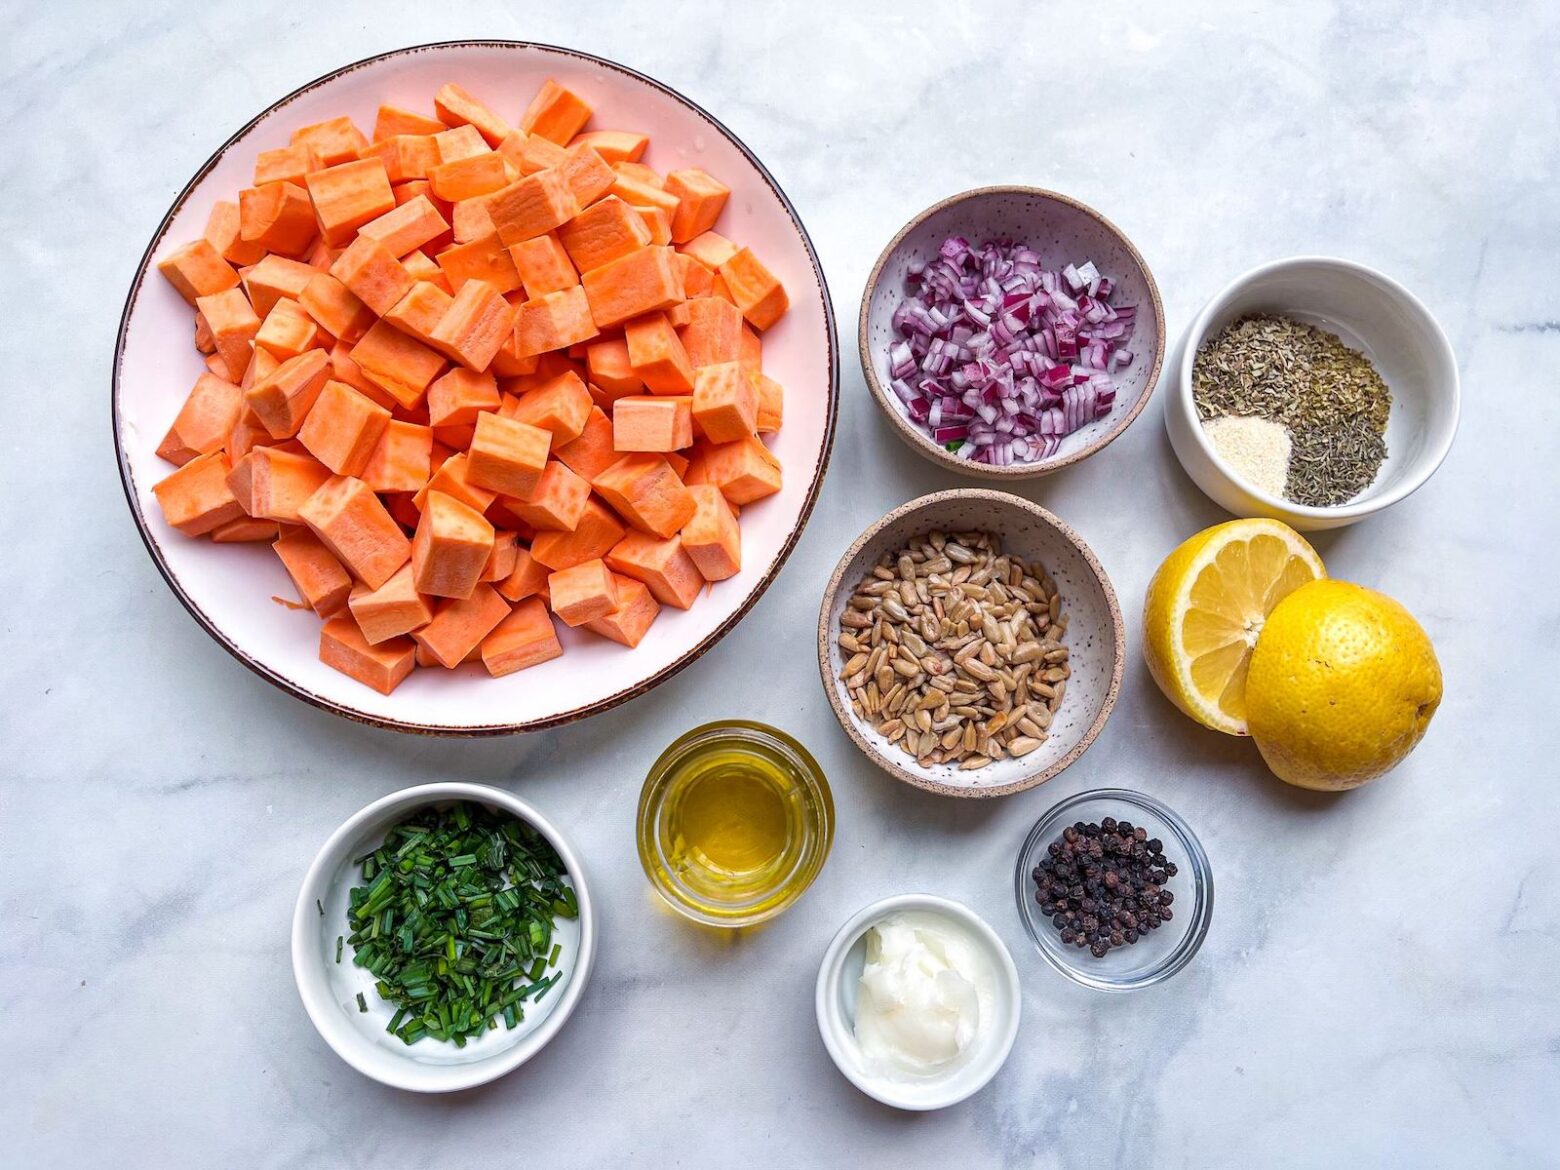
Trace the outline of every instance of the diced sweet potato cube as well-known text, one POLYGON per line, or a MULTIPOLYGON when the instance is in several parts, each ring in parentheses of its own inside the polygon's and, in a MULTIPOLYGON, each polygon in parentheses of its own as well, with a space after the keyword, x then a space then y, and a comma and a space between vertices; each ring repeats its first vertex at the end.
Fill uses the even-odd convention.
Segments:
POLYGON ((586 293, 582 286, 573 286, 523 303, 517 310, 515 329, 515 346, 518 356, 525 357, 567 347, 594 338, 600 332, 593 318, 586 293))
POLYGON ((670 259, 671 249, 663 247, 645 247, 584 273, 582 277, 582 286, 589 303, 590 314, 599 330, 641 315, 670 307, 683 299, 681 285, 670 259))
POLYGON ((290 140, 293 145, 304 144, 309 146, 319 155, 322 165, 330 167, 353 159, 370 144, 348 116, 340 116, 326 121, 306 126, 294 131, 290 140))
POLYGON ((219 200, 212 206, 203 235, 216 249, 223 259, 232 265, 249 265, 257 263, 266 254, 263 245, 244 241, 241 234, 241 220, 238 204, 230 200, 219 200))
POLYGON ((500 677, 560 657, 563 651, 545 604, 537 597, 519 602, 481 643, 481 659, 492 677, 500 677))
POLYGON ((269 520, 244 517, 227 522, 213 530, 209 536, 214 543, 250 543, 274 541, 279 536, 280 526, 275 522, 269 520))
POLYGON ((254 384, 245 394, 245 403, 258 417, 274 438, 285 439, 297 434, 307 414, 317 399, 329 375, 329 359, 324 350, 312 349, 282 362, 268 375, 254 384))
POLYGON ((711 270, 717 270, 739 250, 733 242, 713 231, 707 231, 684 243, 679 243, 679 250, 699 261, 711 270))
POLYGON ((301 143, 259 152, 256 156, 253 184, 257 187, 270 183, 283 181, 302 186, 308 174, 325 166, 316 151, 306 143, 301 143))
POLYGON ((612 130, 597 130, 578 134, 569 142, 569 146, 589 145, 609 164, 620 162, 639 162, 649 144, 649 137, 642 133, 612 130))
POLYGON ((549 233, 510 247, 510 254, 522 281, 527 299, 538 299, 548 294, 578 286, 579 279, 575 268, 557 235, 549 233))
POLYGON ((393 256, 402 257, 447 234, 450 226, 427 195, 419 195, 364 224, 360 229, 360 234, 378 240, 393 256))
POLYGON ((199 377, 158 449, 156 454, 172 463, 181 465, 200 455, 209 454, 222 450, 243 409, 243 392, 237 385, 207 373, 199 377))
POLYGON ((263 318, 279 298, 286 296, 297 301, 318 270, 300 261, 277 255, 268 255, 241 274, 244 287, 255 314, 263 318))
POLYGON ((378 589, 370 589, 365 585, 357 585, 351 591, 348 602, 351 613, 366 641, 374 645, 405 635, 431 621, 433 614, 429 603, 417 590, 414 582, 412 565, 404 565, 378 589))
POLYGON ((317 238, 304 258, 307 264, 318 271, 328 272, 331 265, 340 253, 340 249, 334 248, 322 238, 317 238))
POLYGON ((628 454, 619 460, 591 481, 595 490, 627 523, 637 529, 664 538, 676 534, 694 513, 695 503, 693 497, 666 459, 656 454, 628 454))
POLYGON ((740 530, 731 506, 716 486, 709 484, 698 484, 689 489, 696 501, 696 511, 680 532, 681 545, 706 580, 713 582, 727 579, 740 571, 740 530))
MULTIPOLYGON (((555 444, 568 443, 579 436, 590 416, 592 402, 583 382, 571 368, 526 392, 509 414, 515 420, 549 432, 555 444)), ((524 495, 524 492, 506 492, 511 495, 524 495)))
POLYGON ((531 542, 530 554, 536 561, 552 570, 564 569, 604 556, 623 538, 625 530, 610 510, 593 498, 588 501, 573 532, 539 532, 531 542))
POLYGON ((763 330, 774 324, 788 308, 788 298, 783 286, 753 254, 748 248, 741 248, 719 266, 719 272, 744 316, 756 329, 763 330))
POLYGON ((611 420, 600 407, 593 405, 583 429, 576 438, 561 444, 555 441, 553 452, 557 459, 587 481, 591 481, 620 457, 613 445, 613 428, 611 420))
POLYGON ((586 208, 609 191, 617 179, 617 175, 603 158, 593 149, 587 145, 569 147, 558 167, 575 199, 577 207, 586 208))
POLYGON ((643 380, 633 367, 625 338, 613 338, 592 343, 586 348, 586 361, 590 384, 598 387, 614 398, 639 392, 644 386, 643 380))
POLYGON ((549 459, 536 486, 525 500, 506 498, 503 506, 518 520, 538 531, 572 531, 577 527, 591 493, 590 484, 558 459, 549 459))
POLYGON ((414 643, 404 638, 391 638, 376 645, 369 642, 350 614, 339 614, 329 620, 321 627, 319 657, 322 662, 382 694, 389 695, 415 668, 414 643))
POLYGON ((388 104, 383 104, 378 109, 372 135, 373 141, 377 143, 398 135, 431 135, 439 133, 446 128, 446 124, 438 120, 388 104))
POLYGON ((416 283, 396 256, 380 241, 369 236, 359 235, 340 255, 330 267, 330 273, 377 314, 385 315, 416 283))
POLYGON ((441 164, 438 142, 432 134, 424 135, 402 134, 373 143, 365 152, 363 158, 377 159, 384 168, 388 181, 393 184, 425 179, 431 170, 441 164))
POLYGON ((430 425, 437 427, 472 425, 482 411, 497 410, 501 401, 495 378, 490 373, 473 371, 462 367, 453 367, 430 386, 427 397, 430 425))
POLYGON ((245 515, 244 510, 227 485, 228 464, 223 452, 197 455, 152 487, 168 524, 188 536, 200 536, 245 515))
POLYGON ((239 284, 240 276, 222 256, 210 240, 202 238, 181 246, 158 264, 158 269, 188 303, 194 305, 199 298, 233 288, 239 284))
POLYGON ((434 471, 426 486, 415 494, 414 501, 420 509, 423 505, 427 495, 433 491, 443 492, 467 504, 475 510, 485 512, 497 497, 498 493, 472 483, 469 478, 469 452, 448 453, 442 457, 436 449, 434 459, 434 471))
POLYGON ((579 207, 562 171, 556 167, 525 176, 486 197, 486 209, 500 238, 507 247, 557 229, 578 213, 579 207))
POLYGON ((418 592, 433 596, 467 598, 478 583, 493 548, 495 528, 482 514, 461 501, 439 491, 429 491, 423 503, 421 517, 413 539, 411 555, 413 578, 418 592))
POLYGON ((783 389, 779 383, 763 374, 758 374, 756 378, 759 395, 755 429, 761 434, 778 432, 781 428, 783 420, 783 389))
MULTIPOLYGON (((651 244, 655 246, 664 246, 672 243, 670 214, 663 208, 632 205, 635 212, 642 220, 650 236, 651 244)), ((680 267, 674 264, 674 268, 680 276, 680 267)))
POLYGON ((607 566, 617 573, 644 583, 657 601, 683 610, 689 609, 706 585, 706 580, 677 537, 663 539, 632 530, 605 556, 607 566))
POLYGON ((579 96, 549 79, 545 82, 522 115, 519 125, 527 134, 536 135, 561 145, 569 142, 588 123, 592 110, 579 96))
POLYGON ((282 297, 276 302, 261 325, 254 339, 256 345, 265 349, 282 362, 315 347, 320 338, 318 327, 312 317, 296 301, 282 297))
POLYGON ((317 227, 311 202, 305 189, 297 184, 289 182, 276 182, 242 190, 239 197, 241 238, 246 242, 263 245, 267 250, 290 256, 300 255, 310 248, 317 234, 317 227))
POLYGON ((351 355, 352 345, 339 340, 330 353, 331 376, 353 387, 376 403, 389 409, 397 408, 400 404, 395 397, 388 393, 365 374, 351 355))
POLYGON ((511 602, 545 593, 547 579, 551 570, 534 559, 529 548, 516 547, 514 564, 507 576, 494 584, 495 589, 511 602))
POLYGON ((415 250, 402 257, 403 265, 416 281, 433 284, 448 295, 453 295, 453 289, 444 270, 422 250, 415 250))
POLYGON ((372 401, 345 383, 328 379, 299 432, 299 440, 319 461, 338 475, 361 476, 391 418, 390 411, 372 401))
POLYGON ((513 572, 517 562, 519 550, 517 532, 499 529, 495 531, 493 545, 480 577, 483 582, 493 583, 503 581, 513 572))
POLYGON ((515 312, 494 286, 478 279, 464 283, 456 293, 451 304, 428 339, 430 346, 471 370, 481 371, 487 368, 514 327, 515 312))
POLYGON ((507 185, 509 177, 506 161, 501 154, 490 152, 440 164, 429 171, 428 178, 434 194, 441 199, 457 204, 492 194, 507 185))
POLYGON ((327 617, 339 610, 347 603, 353 584, 352 578, 326 546, 305 527, 286 528, 274 543, 273 548, 294 584, 300 599, 322 617, 327 617))
POLYGON ((689 446, 693 440, 691 399, 684 396, 633 396, 618 399, 613 405, 614 447, 620 452, 670 452, 689 446))
POLYGON ((762 361, 762 340, 757 331, 744 321, 740 331, 739 360, 751 376, 756 376, 761 369, 762 361))
POLYGON ((393 397, 404 408, 411 409, 421 401, 427 388, 444 368, 445 358, 384 320, 376 323, 350 351, 350 356, 364 374, 393 397))
POLYGON ((638 645, 659 613, 659 606, 650 589, 638 580, 625 576, 614 574, 613 579, 618 593, 618 605, 611 613, 584 623, 584 628, 630 648, 638 645))
POLYGON ((782 484, 780 461, 754 436, 733 442, 708 446, 702 457, 703 472, 709 482, 720 488, 728 501, 741 507, 779 491, 782 484))
POLYGON ((671 230, 672 240, 680 244, 690 241, 713 228, 728 200, 730 189, 699 168, 670 171, 667 175, 664 190, 679 197, 679 205, 672 217, 671 230))
POLYGON ((207 372, 225 381, 232 381, 226 362, 222 358, 220 354, 212 352, 205 355, 203 359, 207 372))
POLYGON ((535 490, 546 464, 552 436, 550 432, 524 421, 505 418, 488 412, 478 417, 469 453, 467 476, 473 484, 507 496, 525 499, 535 490))
POLYGON ((506 139, 499 149, 518 169, 522 175, 529 175, 561 166, 568 158, 567 149, 542 137, 517 131, 515 135, 506 139))
POLYGON ((618 607, 619 601, 615 578, 602 560, 597 558, 552 573, 547 582, 552 611, 565 624, 576 627, 609 614, 618 607))
POLYGON ((758 390, 754 381, 738 361, 702 366, 697 372, 692 403, 692 415, 707 438, 714 443, 734 442, 756 432, 758 405, 758 390))
POLYGON ((654 313, 627 322, 624 327, 624 336, 631 366, 650 391, 657 394, 685 394, 693 392, 694 370, 683 342, 664 313, 654 313))
POLYGON ((576 268, 583 273, 601 266, 651 244, 651 233, 643 218, 629 205, 615 196, 609 196, 586 208, 559 229, 558 236, 576 268))
POLYGON ((652 167, 642 162, 620 162, 612 164, 616 173, 641 185, 658 191, 664 189, 665 181, 661 174, 652 167))
POLYGON ((714 287, 714 272, 699 261, 681 252, 674 252, 673 260, 682 280, 685 297, 690 300, 713 295, 714 287))
POLYGON ((377 492, 416 492, 425 487, 432 473, 431 460, 433 438, 431 428, 413 423, 392 419, 385 427, 360 476, 369 487, 377 492))
POLYGON ((435 94, 434 102, 436 113, 445 124, 454 127, 468 124, 476 128, 488 145, 495 147, 513 130, 506 121, 456 83, 445 83, 435 94))
POLYGON ((393 210, 396 205, 384 161, 375 156, 342 163, 307 174, 306 185, 320 232, 327 243, 335 248, 348 244, 359 227, 393 210))
POLYGON ((741 360, 743 316, 733 304, 719 297, 705 297, 685 302, 681 308, 684 319, 680 326, 679 335, 691 363, 695 368, 741 360))
POLYGON ((659 185, 659 176, 649 173, 658 181, 653 183, 642 177, 642 173, 650 168, 639 168, 637 164, 620 164, 613 165, 618 176, 611 189, 612 193, 631 206, 638 208, 660 208, 669 217, 675 213, 679 200, 667 192, 659 185))
POLYGON ((446 249, 436 256, 437 264, 444 272, 453 291, 457 291, 467 280, 480 279, 505 293, 521 288, 521 280, 510 253, 496 232, 446 249))
POLYGON ((455 243, 466 244, 497 234, 488 210, 485 197, 463 199, 451 205, 452 237, 455 243))
POLYGON ((489 585, 478 583, 468 598, 447 600, 437 607, 433 620, 411 635, 438 665, 451 670, 465 660, 510 612, 510 604, 489 585))
POLYGON ((402 332, 431 347, 433 333, 453 302, 453 298, 433 282, 415 281, 405 295, 381 318, 402 332))
POLYGON ((410 558, 411 543, 374 493, 361 480, 337 475, 326 482, 300 508, 301 516, 315 534, 355 577, 376 590, 410 558))
POLYGON ((232 465, 227 477, 228 486, 249 516, 295 525, 304 524, 300 508, 332 475, 330 469, 308 454, 277 447, 255 447, 232 465))
POLYGON ((450 162, 487 153, 492 149, 476 128, 468 124, 446 130, 433 135, 439 148, 440 162, 450 162))
POLYGON ((318 325, 335 338, 351 343, 358 341, 375 321, 374 313, 336 278, 327 272, 320 272, 313 277, 300 296, 298 303, 318 325))
POLYGON ((226 442, 226 449, 230 462, 236 462, 256 447, 276 444, 278 440, 274 439, 255 415, 246 407, 241 410, 239 419, 230 432, 226 442))

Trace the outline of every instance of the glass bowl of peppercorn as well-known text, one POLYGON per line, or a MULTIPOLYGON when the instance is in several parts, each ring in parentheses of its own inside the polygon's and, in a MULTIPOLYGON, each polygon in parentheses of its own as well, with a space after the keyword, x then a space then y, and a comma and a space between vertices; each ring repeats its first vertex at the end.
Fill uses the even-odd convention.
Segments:
POLYGON ((1016 861, 1015 887, 1020 916, 1040 955, 1059 972, 1078 983, 1102 991, 1126 991, 1161 983, 1188 964, 1201 946, 1211 920, 1214 890, 1209 860, 1193 832, 1176 813, 1152 797, 1122 789, 1098 789, 1067 798, 1044 814, 1029 833, 1016 861))

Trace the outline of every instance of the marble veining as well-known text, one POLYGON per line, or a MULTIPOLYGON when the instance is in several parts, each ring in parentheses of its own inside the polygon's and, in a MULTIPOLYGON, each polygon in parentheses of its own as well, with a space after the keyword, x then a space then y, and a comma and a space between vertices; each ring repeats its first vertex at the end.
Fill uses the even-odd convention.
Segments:
MULTIPOLYGON (((455 0, 414 9, 355 0, 298 10, 251 4, 62 0, 0 11, 8 171, 0 196, 0 353, 7 376, 0 485, 0 580, 9 599, 0 680, 0 1010, 7 1056, 0 1165, 48 1167, 438 1167, 523 1158, 541 1165, 968 1166, 1536 1166, 1553 1164, 1560 1129, 1560 862, 1556 838, 1557 527, 1560 175, 1560 12, 1550 0, 1448 4, 997 4, 502 4, 455 0), (869 768, 835 724, 818 685, 811 637, 819 594, 839 554, 868 523, 905 499, 959 482, 901 447, 872 403, 847 345, 839 446, 811 525, 776 585, 716 650, 650 695, 588 722, 522 739, 462 742, 398 737, 326 716, 264 685, 202 634, 165 588, 131 527, 111 455, 107 377, 122 297, 145 242, 181 184, 231 131, 279 95, 343 62, 406 44, 464 37, 526 38, 586 48, 654 75, 709 107, 761 156, 797 205, 821 254, 848 342, 863 282, 883 244, 914 212, 980 183, 1027 182, 1075 194, 1126 230, 1155 271, 1173 342, 1208 296, 1243 268, 1288 253, 1335 253, 1384 269, 1420 295, 1448 328, 1465 377, 1463 431, 1439 476, 1391 513, 1316 541, 1333 572, 1400 597, 1431 630, 1448 679, 1445 705, 1421 750, 1390 780, 1338 800, 1287 790, 1263 773, 1249 745, 1198 732, 1160 700, 1132 643, 1121 700, 1095 747, 1049 786, 995 802, 954 802, 908 788, 869 768), (328 832, 371 798, 418 781, 449 778, 509 786, 545 808, 586 857, 603 915, 598 975, 579 1013, 540 1059, 497 1084, 453 1098, 425 1100, 378 1087, 339 1063, 311 1028, 292 986, 286 931, 298 881, 328 832), (1024 1025, 1012 1059, 988 1090, 939 1116, 902 1116, 855 1093, 828 1061, 812 1019, 815 966, 837 925, 868 900, 909 889, 948 894, 986 914, 1023 971, 1024 1025), (834 855, 806 899, 765 930, 727 939, 688 930, 654 905, 631 847, 634 796, 656 752, 692 722, 735 714, 773 721, 806 741, 831 776, 840 817, 834 855), (1011 904, 1011 860, 1034 819, 1059 797, 1102 784, 1143 788, 1183 813, 1208 849, 1219 889, 1211 935, 1195 963, 1162 989, 1110 998, 1065 983, 1032 954, 1011 904)), ((1130 620, 1154 566, 1178 539, 1221 518, 1170 455, 1158 399, 1099 457, 1022 490, 1074 526, 1107 566, 1130 620)))

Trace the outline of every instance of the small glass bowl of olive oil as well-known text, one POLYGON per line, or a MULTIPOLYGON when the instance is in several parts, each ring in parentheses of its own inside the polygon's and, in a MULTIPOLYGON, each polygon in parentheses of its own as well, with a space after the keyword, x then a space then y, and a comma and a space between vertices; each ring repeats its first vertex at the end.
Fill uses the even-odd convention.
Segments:
POLYGON ((709 925, 737 927, 760 923, 786 909, 808 888, 821 869, 832 844, 835 814, 830 789, 818 764, 802 745, 778 729, 754 722, 731 720, 696 727, 672 743, 653 764, 641 793, 637 819, 638 850, 645 871, 655 891, 680 914, 709 925))

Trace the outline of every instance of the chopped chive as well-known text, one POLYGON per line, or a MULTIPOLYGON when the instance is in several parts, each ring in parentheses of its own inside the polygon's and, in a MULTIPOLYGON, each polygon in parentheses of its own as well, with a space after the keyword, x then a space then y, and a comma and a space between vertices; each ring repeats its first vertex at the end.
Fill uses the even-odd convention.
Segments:
POLYGON ((357 992, 356 999, 360 1013, 367 1013, 369 1009, 363 992, 357 992))
POLYGON ((339 934, 336 941, 335 960, 336 964, 340 965, 343 955, 344 937, 339 934))
POLYGON ((549 956, 548 961, 548 966, 555 966, 558 962, 559 957, 561 953, 561 944, 555 942, 549 956))
POLYGON ((324 918, 325 914, 322 902, 319 898, 316 898, 316 905, 320 916, 324 918))

